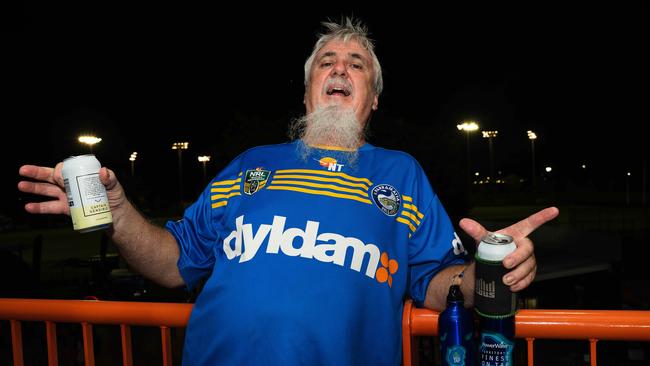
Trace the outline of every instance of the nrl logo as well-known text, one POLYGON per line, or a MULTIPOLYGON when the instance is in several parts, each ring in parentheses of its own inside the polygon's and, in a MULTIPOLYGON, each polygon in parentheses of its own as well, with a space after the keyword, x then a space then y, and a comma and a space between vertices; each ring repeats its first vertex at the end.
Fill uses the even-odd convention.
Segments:
POLYGON ((250 195, 251 195, 264 188, 271 172, 260 168, 256 168, 255 170, 247 170, 245 175, 244 186, 244 193, 250 195))

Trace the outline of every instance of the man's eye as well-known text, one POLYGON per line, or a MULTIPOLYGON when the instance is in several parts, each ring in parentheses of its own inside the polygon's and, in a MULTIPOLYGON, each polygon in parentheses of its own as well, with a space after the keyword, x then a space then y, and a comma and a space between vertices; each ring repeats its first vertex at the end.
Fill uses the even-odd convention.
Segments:
POLYGON ((331 62, 323 62, 322 64, 321 62, 321 67, 328 67, 333 65, 333 63, 331 62))
POLYGON ((358 64, 351 64, 351 66, 350 67, 354 69, 359 69, 359 70, 363 68, 362 65, 358 64))

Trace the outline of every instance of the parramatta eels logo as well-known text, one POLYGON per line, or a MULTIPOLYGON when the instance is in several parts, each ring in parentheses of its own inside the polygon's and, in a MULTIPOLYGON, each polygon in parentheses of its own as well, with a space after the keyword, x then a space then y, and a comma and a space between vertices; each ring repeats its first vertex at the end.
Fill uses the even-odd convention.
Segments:
POLYGON ((393 186, 385 184, 379 184, 373 188, 372 193, 372 198, 377 207, 388 216, 395 216, 401 206, 401 195, 393 186))
POLYGON ((270 175, 270 171, 264 170, 260 168, 256 168, 255 170, 247 170, 245 175, 244 188, 244 193, 250 195, 251 195, 264 188, 270 175))

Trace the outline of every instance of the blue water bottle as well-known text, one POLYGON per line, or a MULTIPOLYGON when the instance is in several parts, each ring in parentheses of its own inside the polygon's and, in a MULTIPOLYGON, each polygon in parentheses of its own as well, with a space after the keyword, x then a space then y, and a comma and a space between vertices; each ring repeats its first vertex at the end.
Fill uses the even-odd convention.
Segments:
POLYGON ((443 366, 468 366, 473 365, 474 342, 473 341, 473 313, 464 307, 464 298, 459 285, 451 285, 449 290, 446 309, 440 313, 438 321, 442 363, 443 366))

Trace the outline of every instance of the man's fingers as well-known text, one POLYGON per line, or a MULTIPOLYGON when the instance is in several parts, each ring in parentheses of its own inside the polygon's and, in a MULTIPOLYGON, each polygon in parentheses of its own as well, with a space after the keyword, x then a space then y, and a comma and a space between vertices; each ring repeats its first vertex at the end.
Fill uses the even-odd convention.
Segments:
POLYGON ((483 236, 487 233, 487 230, 480 224, 474 220, 468 218, 464 218, 459 222, 459 226, 471 237, 477 242, 481 240, 483 236))
POLYGON ((503 263, 506 268, 510 269, 516 266, 532 256, 534 251, 534 247, 532 241, 527 238, 520 238, 515 241, 517 248, 513 252, 509 254, 504 258, 503 263))
POLYGON ((61 174, 61 170, 63 165, 62 163, 58 163, 55 168, 37 166, 33 165, 24 165, 19 168, 19 175, 35 180, 47 182, 63 187, 63 182, 61 174))
POLYGON ((33 179, 43 181, 48 181, 51 183, 55 183, 52 177, 53 168, 46 167, 42 167, 31 165, 24 165, 19 168, 19 174, 22 176, 33 179))
POLYGON ((69 210, 68 206, 64 203, 60 201, 45 201, 47 202, 33 203, 27 203, 25 206, 25 210, 30 213, 37 214, 69 214, 69 210))
POLYGON ((64 193, 60 187, 56 185, 48 183, 39 183, 26 181, 22 181, 18 183, 18 188, 21 192, 40 195, 56 198, 60 198, 64 193))
POLYGON ((548 207, 548 208, 541 210, 526 218, 512 225, 505 229, 498 231, 514 237, 515 238, 526 237, 540 226, 558 216, 559 210, 555 207, 548 207))
POLYGON ((117 180, 115 175, 110 169, 103 167, 102 167, 99 172, 99 176, 102 183, 103 184, 105 185, 107 189, 111 189, 114 188, 117 183, 117 180))
POLYGON ((518 266, 512 271, 506 274, 503 278, 503 282, 510 287, 511 291, 517 291, 522 289, 528 286, 532 281, 535 275, 536 271, 536 262, 535 257, 531 255, 522 263, 518 266))

